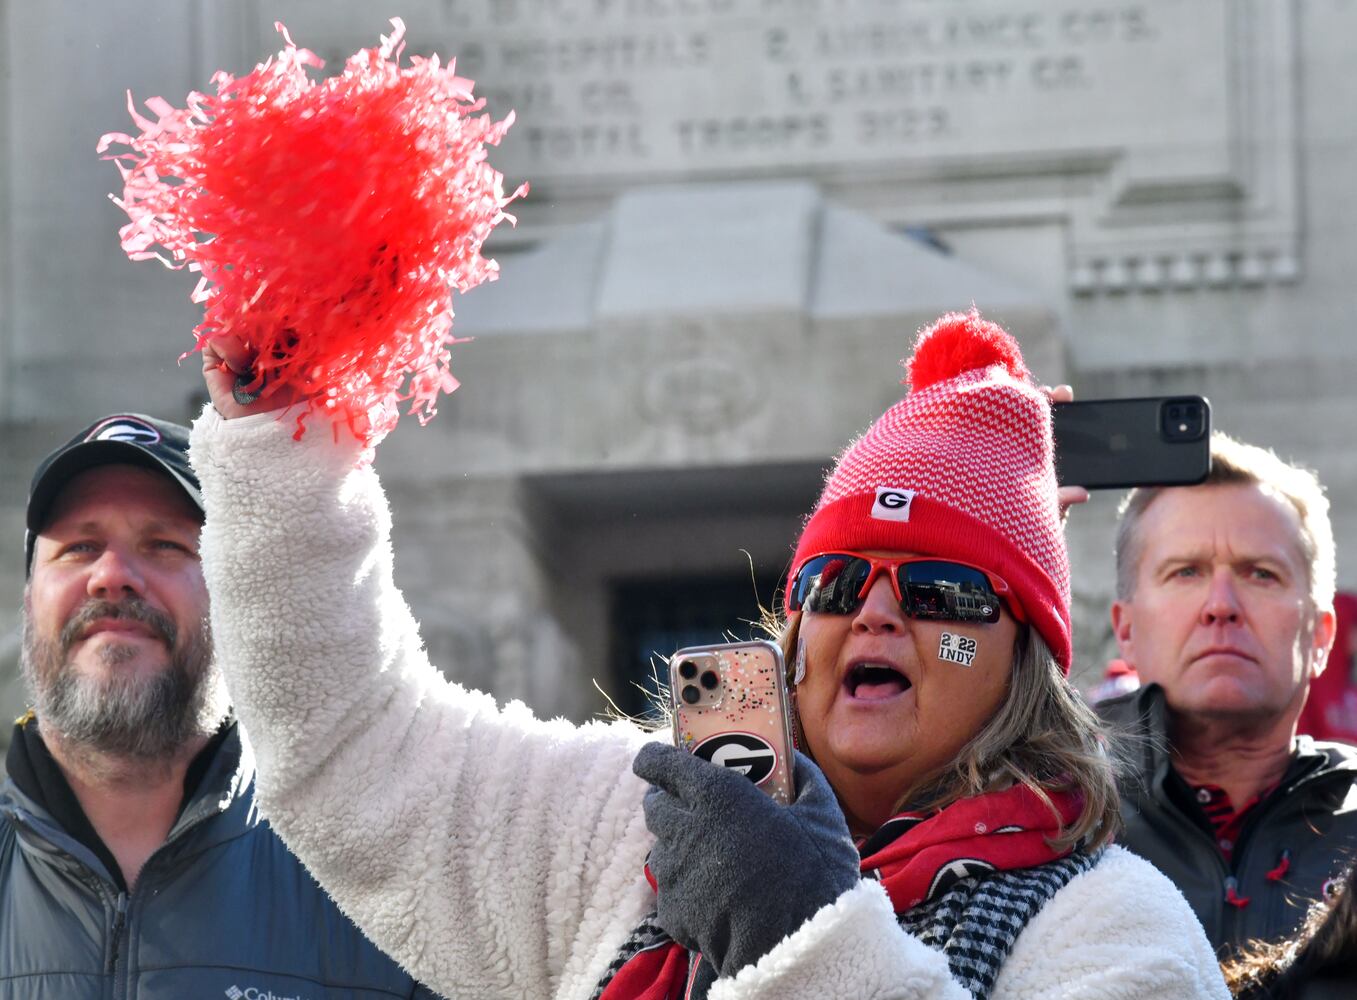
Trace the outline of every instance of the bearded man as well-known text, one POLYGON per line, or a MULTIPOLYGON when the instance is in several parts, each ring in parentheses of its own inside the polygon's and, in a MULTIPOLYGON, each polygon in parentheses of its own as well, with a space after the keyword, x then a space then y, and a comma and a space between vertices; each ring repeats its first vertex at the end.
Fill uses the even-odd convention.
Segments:
POLYGON ((384 998, 430 996, 371 945, 335 907, 256 812, 253 756, 231 714, 212 653, 207 594, 197 555, 203 505, 188 461, 186 427, 128 413, 99 420, 49 456, 33 477, 28 504, 22 667, 34 707, 18 721, 6 762, 9 778, 0 790, 0 1000, 121 996, 151 1000, 191 997, 384 998))

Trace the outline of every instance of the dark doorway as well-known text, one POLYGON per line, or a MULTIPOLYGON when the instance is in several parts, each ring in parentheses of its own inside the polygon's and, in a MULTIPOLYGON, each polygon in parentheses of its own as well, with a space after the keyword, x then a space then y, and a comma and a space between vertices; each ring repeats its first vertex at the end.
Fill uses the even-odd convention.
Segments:
POLYGON ((664 678, 666 656, 686 646, 768 637, 758 624, 761 616, 759 601, 769 607, 781 581, 775 577, 738 576, 618 580, 611 587, 611 612, 613 647, 611 654, 613 684, 608 693, 620 710, 634 717, 655 717, 656 676, 664 678))

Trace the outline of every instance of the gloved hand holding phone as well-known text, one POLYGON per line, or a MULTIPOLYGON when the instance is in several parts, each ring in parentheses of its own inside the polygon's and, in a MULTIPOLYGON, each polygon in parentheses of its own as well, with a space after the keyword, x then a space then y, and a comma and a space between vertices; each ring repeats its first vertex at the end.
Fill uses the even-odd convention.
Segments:
POLYGON ((779 805, 738 772, 723 768, 667 744, 651 743, 638 752, 632 770, 652 785, 643 802, 647 825, 656 838, 648 864, 657 885, 657 920, 676 942, 702 954, 721 976, 731 976, 759 959, 823 907, 854 886, 860 878, 858 854, 833 791, 819 769, 799 752, 795 764, 796 799, 789 805, 779 805))

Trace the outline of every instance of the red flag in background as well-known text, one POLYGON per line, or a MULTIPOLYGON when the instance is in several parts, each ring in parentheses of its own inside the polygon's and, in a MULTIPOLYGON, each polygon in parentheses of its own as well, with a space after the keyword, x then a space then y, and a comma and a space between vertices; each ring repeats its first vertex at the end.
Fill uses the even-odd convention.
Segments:
POLYGON ((1335 740, 1357 744, 1357 655, 1357 595, 1340 593, 1335 596, 1335 609, 1337 620, 1336 638, 1324 672, 1312 682, 1308 698, 1299 720, 1299 732, 1324 740, 1335 740))

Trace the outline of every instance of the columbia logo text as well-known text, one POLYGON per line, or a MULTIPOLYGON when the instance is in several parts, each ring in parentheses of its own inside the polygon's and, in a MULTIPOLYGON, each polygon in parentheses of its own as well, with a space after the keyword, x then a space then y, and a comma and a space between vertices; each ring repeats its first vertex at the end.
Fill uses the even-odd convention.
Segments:
POLYGON ((233 984, 224 991, 226 997, 230 1000, 308 1000, 308 998, 300 994, 280 994, 267 989, 262 989, 252 986, 248 986, 243 989, 233 984))

